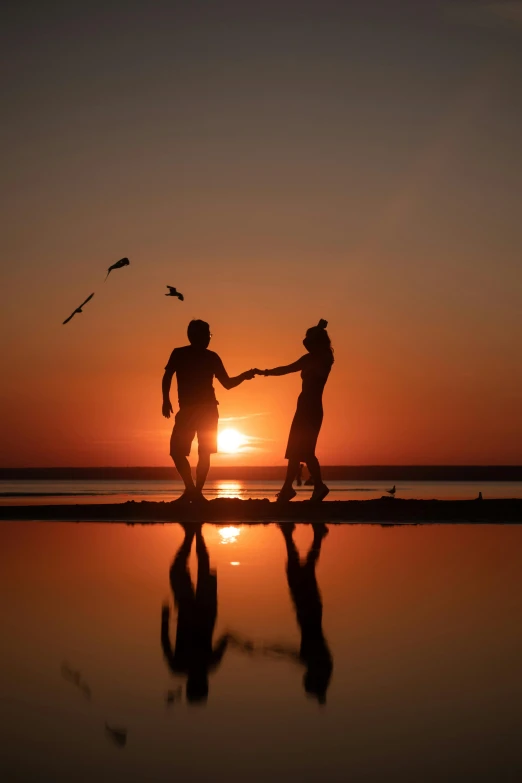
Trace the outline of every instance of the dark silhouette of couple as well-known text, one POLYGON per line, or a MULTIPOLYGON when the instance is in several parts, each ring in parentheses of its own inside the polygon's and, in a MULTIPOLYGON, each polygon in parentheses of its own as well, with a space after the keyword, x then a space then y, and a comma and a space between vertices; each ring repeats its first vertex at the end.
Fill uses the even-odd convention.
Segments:
POLYGON ((213 634, 217 616, 217 576, 210 568, 209 555, 202 534, 202 523, 189 527, 184 525, 185 537, 175 557, 170 570, 170 582, 175 604, 178 612, 175 644, 172 648, 169 630, 170 609, 166 603, 162 608, 161 631, 161 647, 170 670, 174 675, 186 677, 186 700, 192 703, 206 703, 209 690, 209 674, 217 669, 230 643, 252 655, 257 652, 272 654, 289 659, 304 667, 303 685, 306 694, 317 699, 320 704, 324 704, 333 668, 332 657, 322 630, 322 602, 315 573, 323 539, 328 531, 325 524, 313 524, 314 538, 306 559, 302 562, 293 539, 294 525, 279 525, 285 541, 287 554, 287 580, 301 634, 300 650, 287 649, 277 645, 258 648, 251 642, 242 642, 233 634, 225 633, 213 644, 213 634), (196 587, 193 586, 188 567, 188 559, 195 539, 198 566, 196 587))
POLYGON ((289 461, 285 481, 278 495, 278 502, 290 501, 296 494, 292 485, 299 473, 301 461, 306 463, 314 484, 311 501, 322 501, 330 491, 322 479, 320 465, 315 453, 316 445, 323 418, 322 394, 334 360, 330 339, 326 330, 327 322, 323 320, 307 330, 303 343, 307 353, 291 364, 261 371, 255 367, 235 377, 229 377, 219 356, 208 348, 212 336, 208 322, 193 319, 189 324, 187 333, 190 344, 173 350, 165 369, 162 382, 163 403, 162 414, 168 419, 173 411, 170 399, 170 390, 173 374, 177 376, 179 409, 176 415, 170 443, 170 453, 186 488, 180 499, 190 502, 205 501, 202 492, 210 465, 210 455, 217 452, 218 404, 213 386, 214 376, 227 389, 235 388, 244 381, 253 379, 255 375, 280 376, 301 371, 302 389, 297 402, 297 407, 291 427, 285 457, 289 461), (196 434, 198 438, 198 460, 195 485, 188 458, 196 434))

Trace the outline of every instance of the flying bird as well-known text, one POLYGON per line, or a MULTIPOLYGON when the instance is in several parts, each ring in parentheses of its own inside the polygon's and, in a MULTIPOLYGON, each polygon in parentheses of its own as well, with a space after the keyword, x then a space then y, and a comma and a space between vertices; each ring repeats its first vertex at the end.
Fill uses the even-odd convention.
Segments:
POLYGON ((112 727, 105 723, 105 727, 106 733, 113 741, 117 745, 123 748, 126 744, 127 738, 127 729, 118 727, 112 727))
POLYGON ((91 690, 87 683, 82 678, 81 672, 73 669, 66 663, 63 663, 61 668, 62 676, 67 680, 72 683, 78 688, 79 688, 87 699, 90 699, 92 694, 91 690))
POLYGON ((165 296, 169 296, 176 297, 181 301, 184 301, 184 296, 174 287, 168 285, 166 286, 169 290, 169 293, 165 294, 165 296))
POLYGON ((394 496, 396 492, 396 486, 395 485, 390 489, 386 492, 392 496, 394 496))
POLYGON ((94 295, 94 291, 79 307, 75 309, 69 317, 65 320, 64 319, 63 325, 64 325, 70 321, 76 313, 83 313, 82 309, 85 304, 91 300, 94 295))
POLYGON ((128 265, 131 263, 127 257, 124 257, 109 267, 106 278, 104 279, 106 280, 112 270, 118 269, 128 265))

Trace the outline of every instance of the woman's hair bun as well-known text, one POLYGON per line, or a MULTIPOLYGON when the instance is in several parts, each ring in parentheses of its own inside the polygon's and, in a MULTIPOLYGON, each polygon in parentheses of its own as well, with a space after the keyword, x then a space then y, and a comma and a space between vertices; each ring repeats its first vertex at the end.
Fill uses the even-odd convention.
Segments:
POLYGON ((317 325, 318 328, 322 329, 326 329, 328 325, 328 323, 326 320, 322 319, 321 318, 317 325))

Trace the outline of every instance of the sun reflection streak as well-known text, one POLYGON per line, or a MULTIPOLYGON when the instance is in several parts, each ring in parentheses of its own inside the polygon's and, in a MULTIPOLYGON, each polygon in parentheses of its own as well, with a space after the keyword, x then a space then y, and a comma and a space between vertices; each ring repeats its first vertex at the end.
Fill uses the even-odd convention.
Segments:
POLYGON ((239 497, 242 493, 242 485, 240 482, 228 481, 220 481, 217 486, 217 497, 239 497))
POLYGON ((221 528, 218 531, 222 539, 220 543, 224 544, 235 543, 242 529, 232 526, 221 528))

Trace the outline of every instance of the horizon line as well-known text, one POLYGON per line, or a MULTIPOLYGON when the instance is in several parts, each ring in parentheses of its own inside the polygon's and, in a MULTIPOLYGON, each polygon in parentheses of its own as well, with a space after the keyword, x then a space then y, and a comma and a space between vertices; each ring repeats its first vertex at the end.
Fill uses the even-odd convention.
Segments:
MULTIPOLYGON (((349 469, 372 468, 460 468, 522 468, 522 462, 518 463, 356 463, 344 463, 322 464, 322 469, 343 468, 349 469)), ((154 470, 175 469, 174 465, 73 465, 54 465, 50 466, 34 465, 25 466, 16 465, 12 466, 1 466, 0 471, 25 470, 154 470)), ((239 464, 225 465, 211 465, 210 470, 229 470, 272 469, 287 468, 286 463, 259 465, 243 465, 239 464)))

